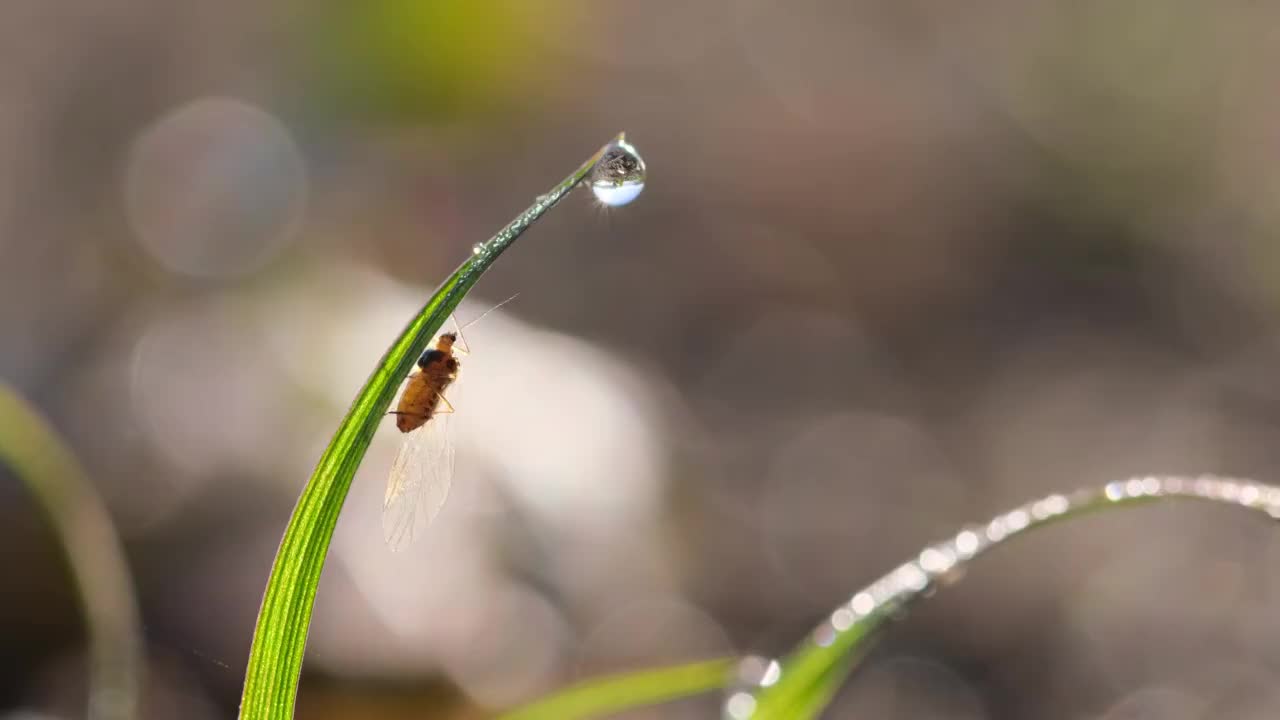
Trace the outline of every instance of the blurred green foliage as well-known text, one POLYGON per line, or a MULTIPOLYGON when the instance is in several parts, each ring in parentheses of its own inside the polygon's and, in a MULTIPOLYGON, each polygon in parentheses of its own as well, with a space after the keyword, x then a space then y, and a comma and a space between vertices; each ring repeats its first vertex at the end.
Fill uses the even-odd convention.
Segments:
POLYGON ((731 657, 620 674, 586 681, 499 716, 501 720, 570 720, 598 717, 651 704, 661 703, 721 688, 730 676, 733 662, 731 657))
MULTIPOLYGON (((346 110, 362 111, 391 120, 441 121, 456 116, 481 115, 522 104, 527 94, 520 91, 537 50, 527 30, 533 25, 549 23, 554 5, 506 0, 478 3, 455 0, 424 2, 417 0, 373 0, 359 3, 327 3, 307 9, 308 68, 316 74, 309 85, 346 110)), ((543 69, 538 75, 538 87, 544 87, 553 74, 543 69)))
POLYGON ((90 674, 88 717, 92 720, 128 720, 136 716, 143 668, 142 634, 132 578, 118 534, 109 513, 73 452, 32 405, 5 384, 0 382, 0 463, 7 465, 30 492, 60 541, 81 605, 89 638, 90 674))

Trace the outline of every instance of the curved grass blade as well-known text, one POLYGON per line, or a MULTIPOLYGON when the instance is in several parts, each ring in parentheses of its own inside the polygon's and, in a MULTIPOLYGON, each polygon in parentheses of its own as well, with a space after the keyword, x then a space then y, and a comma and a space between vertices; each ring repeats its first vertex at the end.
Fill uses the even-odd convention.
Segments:
POLYGON ((966 528, 954 537, 931 546, 838 606, 802 645, 781 662, 781 674, 767 686, 758 686, 730 693, 724 702, 724 717, 733 720, 799 720, 818 717, 881 630, 938 587, 956 581, 973 558, 1015 536, 1061 521, 1094 512, 1164 499, 1190 499, 1242 506, 1280 519, 1280 488, 1245 480, 1212 476, 1188 477, 1154 476, 1135 478, 1065 495, 1051 495, 998 516, 986 524, 966 528))
POLYGON ((476 246, 471 255, 439 288, 389 348, 351 406, 301 494, 282 539, 264 594, 247 667, 239 718, 258 720, 291 718, 316 589, 337 519, 357 468, 397 390, 433 336, 481 276, 519 236, 585 178, 610 146, 624 140, 622 133, 611 143, 604 146, 583 164, 486 242, 476 246))
MULTIPOLYGON (((1066 496, 1054 494, 996 517, 987 524, 964 529, 953 538, 925 549, 914 561, 903 564, 835 609, 804 645, 783 661, 782 672, 762 685, 732 690, 725 701, 724 716, 730 720, 767 718, 810 719, 819 716, 882 631, 933 590, 960 577, 967 562, 997 544, 1026 531, 1088 513, 1169 498, 1195 499, 1244 506, 1280 518, 1280 489, 1244 480, 1204 476, 1196 478, 1166 477, 1137 478, 1066 496)), ((498 720, 582 720, 681 698, 727 686, 734 675, 728 658, 700 663, 621 674, 587 681, 500 716, 498 720)))
POLYGON ((671 701, 721 688, 732 670, 734 661, 728 657, 712 660, 619 674, 588 680, 512 711, 500 715, 497 720, 579 720, 600 717, 638 707, 671 701))
POLYGON ((94 720, 130 720, 137 716, 140 679, 144 668, 139 616, 131 577, 122 547, 109 514, 76 458, 34 408, 7 386, 0 383, 0 461, 8 465, 31 492, 54 529, 65 554, 76 585, 89 636, 89 719, 94 720))

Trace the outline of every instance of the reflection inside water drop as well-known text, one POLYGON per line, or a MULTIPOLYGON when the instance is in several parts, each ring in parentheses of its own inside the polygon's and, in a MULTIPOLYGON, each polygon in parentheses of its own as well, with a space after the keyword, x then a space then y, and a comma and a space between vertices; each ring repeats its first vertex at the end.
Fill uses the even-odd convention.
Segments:
POLYGON ((592 169, 589 179, 591 190, 595 196, 602 204, 613 207, 623 206, 633 201, 643 190, 645 182, 645 163, 633 146, 623 139, 619 139, 607 147, 601 158, 592 169))

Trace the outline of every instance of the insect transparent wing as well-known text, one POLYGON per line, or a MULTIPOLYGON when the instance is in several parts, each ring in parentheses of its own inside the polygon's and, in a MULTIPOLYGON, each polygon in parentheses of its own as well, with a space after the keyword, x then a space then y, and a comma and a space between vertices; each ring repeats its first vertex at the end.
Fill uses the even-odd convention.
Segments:
POLYGON ((426 427, 424 426, 405 435, 392 466, 384 498, 382 521, 385 540, 392 550, 398 550, 409 544, 413 536, 419 492, 424 481, 423 468, 419 458, 426 427))
POLYGON ((435 425, 435 428, 425 427, 422 456, 427 467, 425 484, 420 494, 421 505, 425 525, 429 525, 436 517, 446 502, 451 488, 454 471, 455 450, 452 435, 453 413, 437 414, 427 425, 435 425))
POLYGON ((422 426, 407 434, 392 466, 384 499, 383 518, 384 539, 393 551, 402 549, 412 542, 418 524, 429 525, 443 507, 451 487, 454 468, 454 451, 451 429, 452 413, 438 413, 422 426))

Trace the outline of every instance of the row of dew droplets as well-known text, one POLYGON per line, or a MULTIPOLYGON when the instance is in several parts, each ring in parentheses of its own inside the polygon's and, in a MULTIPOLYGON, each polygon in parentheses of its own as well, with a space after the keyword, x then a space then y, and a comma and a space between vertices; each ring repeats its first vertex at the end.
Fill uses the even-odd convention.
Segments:
MULTIPOLYGON (((959 581, 972 558, 1016 535, 1051 522, 1111 506, 1135 504, 1163 498, 1183 498, 1237 505, 1266 513, 1273 518, 1280 519, 1280 488, 1246 480, 1207 475, 1197 477, 1163 476, 1135 477, 1096 488, 1082 489, 1068 495, 1052 494, 999 515, 984 525, 968 526, 951 538, 925 548, 916 558, 903 564, 861 590, 837 608, 810 634, 808 642, 795 653, 797 657, 817 648, 828 648, 854 630, 866 633, 892 619, 902 617, 908 605, 931 594, 939 586, 959 581)), ((724 701, 722 717, 726 720, 745 720, 755 715, 762 694, 781 679, 784 671, 778 661, 749 656, 740 662, 724 701)))
MULTIPOLYGON (((646 164, 634 146, 627 142, 623 134, 602 149, 599 160, 594 164, 585 179, 597 200, 605 206, 620 207, 629 204, 637 198, 645 187, 646 177, 646 164)), ((505 234, 517 234, 520 228, 529 225, 559 200, 560 192, 538 196, 531 207, 499 234, 499 240, 505 234)), ((493 240, 487 243, 478 243, 473 246, 472 253, 477 256, 494 251, 493 240)))

